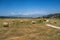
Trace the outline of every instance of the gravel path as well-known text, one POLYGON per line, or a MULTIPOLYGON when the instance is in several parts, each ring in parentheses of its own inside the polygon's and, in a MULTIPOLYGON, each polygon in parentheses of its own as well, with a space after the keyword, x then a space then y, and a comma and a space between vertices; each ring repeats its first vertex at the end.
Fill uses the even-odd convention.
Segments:
POLYGON ((53 28, 60 29, 60 27, 49 24, 46 24, 46 26, 49 26, 53 28))

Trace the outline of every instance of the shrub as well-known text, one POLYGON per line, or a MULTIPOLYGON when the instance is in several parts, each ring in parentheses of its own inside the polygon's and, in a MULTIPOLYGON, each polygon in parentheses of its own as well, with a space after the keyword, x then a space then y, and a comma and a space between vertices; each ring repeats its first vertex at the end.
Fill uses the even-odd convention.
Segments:
POLYGON ((43 23, 43 20, 38 20, 37 22, 39 23, 43 23))
POLYGON ((57 23, 55 22, 54 22, 55 24, 57 23))

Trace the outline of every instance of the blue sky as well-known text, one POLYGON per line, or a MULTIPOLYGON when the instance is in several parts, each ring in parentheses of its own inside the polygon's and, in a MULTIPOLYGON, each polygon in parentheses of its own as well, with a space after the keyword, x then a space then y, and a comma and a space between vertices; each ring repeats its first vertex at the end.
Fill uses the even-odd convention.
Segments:
POLYGON ((17 15, 32 15, 36 14, 40 15, 44 15, 52 13, 60 13, 60 0, 0 0, 0 16, 4 16, 17 15))

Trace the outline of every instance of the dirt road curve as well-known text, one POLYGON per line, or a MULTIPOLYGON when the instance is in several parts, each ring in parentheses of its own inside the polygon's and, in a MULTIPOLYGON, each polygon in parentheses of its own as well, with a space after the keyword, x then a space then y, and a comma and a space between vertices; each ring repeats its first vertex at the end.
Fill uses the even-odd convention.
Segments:
POLYGON ((60 27, 49 24, 46 24, 46 26, 49 26, 53 28, 60 29, 60 27))

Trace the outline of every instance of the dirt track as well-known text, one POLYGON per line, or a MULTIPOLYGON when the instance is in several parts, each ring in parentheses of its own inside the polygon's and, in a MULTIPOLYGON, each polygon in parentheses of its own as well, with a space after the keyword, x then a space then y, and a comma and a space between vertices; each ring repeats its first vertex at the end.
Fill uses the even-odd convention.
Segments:
POLYGON ((46 24, 46 26, 48 26, 58 29, 60 29, 60 27, 49 24, 46 24))

